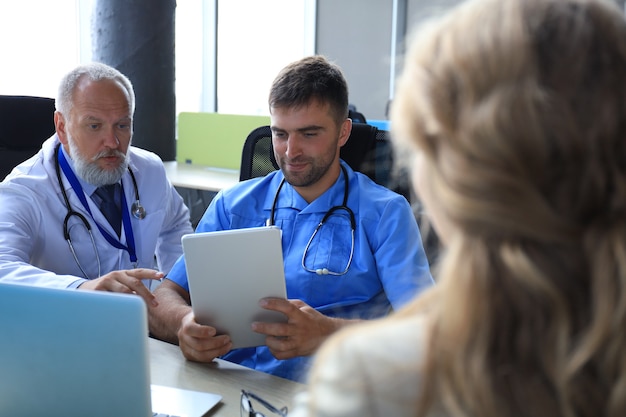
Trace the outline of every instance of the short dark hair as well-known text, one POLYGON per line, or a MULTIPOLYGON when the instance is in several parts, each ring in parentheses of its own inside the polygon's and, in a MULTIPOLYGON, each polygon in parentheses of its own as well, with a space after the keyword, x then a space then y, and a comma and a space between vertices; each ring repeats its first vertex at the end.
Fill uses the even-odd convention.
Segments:
POLYGON ((326 103, 330 104, 330 110, 338 124, 348 117, 348 90, 347 83, 340 68, 335 64, 328 61, 324 56, 318 55, 306 57, 291 63, 281 70, 273 82, 269 96, 269 107, 300 107, 308 105, 313 100, 317 100, 321 103, 326 103))

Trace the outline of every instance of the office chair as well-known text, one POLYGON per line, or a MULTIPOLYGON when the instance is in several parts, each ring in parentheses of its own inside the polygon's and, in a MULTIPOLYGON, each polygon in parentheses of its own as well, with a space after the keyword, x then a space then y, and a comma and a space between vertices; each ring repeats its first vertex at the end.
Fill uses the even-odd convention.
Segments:
MULTIPOLYGON (((340 157, 354 170, 364 173, 374 181, 403 195, 411 202, 411 196, 408 178, 401 170, 394 170, 393 159, 393 151, 389 138, 388 132, 367 124, 353 123, 351 134, 347 142, 340 150, 340 157)), ((271 131, 269 126, 263 126, 253 130, 248 136, 243 147, 240 171, 240 181, 265 175, 279 168, 273 153, 271 131)))
MULTIPOLYGON (((424 215, 421 204, 412 191, 408 174, 405 169, 393 166, 393 150, 388 131, 379 129, 367 124, 353 123, 351 135, 346 143, 340 150, 340 156, 352 169, 363 173, 377 183, 386 187, 402 195, 408 200, 412 207, 421 232, 425 251, 431 265, 436 261, 439 253, 439 240, 431 226, 428 217, 424 215)), ((243 147, 240 171, 240 181, 265 175, 279 168, 274 156, 271 139, 271 131, 269 126, 263 126, 255 129, 248 135, 243 147)))
POLYGON ((16 166, 33 155, 40 149, 42 143, 55 132, 54 118, 55 104, 54 99, 50 98, 27 96, 16 96, 0 95, 0 181, 16 166))
POLYGON ((352 105, 351 103, 348 107, 348 111, 349 111, 348 117, 354 122, 352 123, 367 123, 367 120, 363 114, 363 113, 357 111, 356 106, 352 105))

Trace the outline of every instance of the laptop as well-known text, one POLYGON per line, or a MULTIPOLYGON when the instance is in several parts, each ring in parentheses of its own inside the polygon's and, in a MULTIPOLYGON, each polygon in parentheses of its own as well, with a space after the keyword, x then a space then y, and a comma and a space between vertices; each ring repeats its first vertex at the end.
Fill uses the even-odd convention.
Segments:
POLYGON ((13 284, 0 284, 0 415, 5 416, 153 416, 152 404, 156 413, 192 417, 202 416, 222 400, 220 395, 159 386, 151 386, 149 373, 147 311, 143 300, 139 296, 99 292, 55 289, 13 284))
POLYGON ((258 303, 261 298, 270 297, 286 298, 286 288, 282 253, 281 230, 276 227, 255 227, 249 228, 197 233, 183 236, 182 241, 192 306, 196 321, 216 328, 218 334, 229 334, 234 348, 254 347, 264 345, 266 336, 252 331, 251 326, 252 321, 275 322, 286 322, 287 317, 282 313, 261 308, 258 303))

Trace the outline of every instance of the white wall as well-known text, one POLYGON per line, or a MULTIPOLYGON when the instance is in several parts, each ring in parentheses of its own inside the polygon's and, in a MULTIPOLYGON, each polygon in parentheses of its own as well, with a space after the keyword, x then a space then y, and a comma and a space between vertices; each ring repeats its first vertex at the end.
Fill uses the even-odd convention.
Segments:
MULTIPOLYGON (((392 12, 394 0, 317 0, 318 5, 317 20, 316 52, 325 55, 342 67, 349 84, 351 102, 369 119, 384 119, 387 101, 392 95, 390 91, 391 54, 392 12)), ((406 6, 406 27, 408 33, 422 20, 439 13, 461 2, 463 0, 397 0, 406 6)), ((624 9, 626 0, 614 0, 624 9)), ((401 68, 401 63, 397 62, 396 75, 401 68)), ((401 43, 398 53, 403 52, 401 43)))
MULTIPOLYGON (((326 56, 341 67, 349 84, 350 94, 350 102, 369 119, 385 119, 387 102, 392 95, 392 30, 394 0, 318 0, 316 48, 316 52, 326 56)), ((406 16, 399 16, 401 20, 406 19, 407 31, 426 16, 442 11, 461 0, 397 0, 406 7, 398 8, 406 11, 406 16)), ((400 70, 399 63, 397 63, 395 74, 400 70)), ((397 53, 402 53, 401 41, 397 53)))

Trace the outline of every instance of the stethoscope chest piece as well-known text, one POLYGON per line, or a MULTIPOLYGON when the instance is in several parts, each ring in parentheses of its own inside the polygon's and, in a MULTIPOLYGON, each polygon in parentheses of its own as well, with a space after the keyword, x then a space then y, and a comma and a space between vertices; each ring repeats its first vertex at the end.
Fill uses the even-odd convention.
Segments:
POLYGON ((132 204, 131 209, 132 216, 140 220, 145 218, 146 216, 146 211, 144 207, 140 204, 139 200, 137 200, 132 204))

